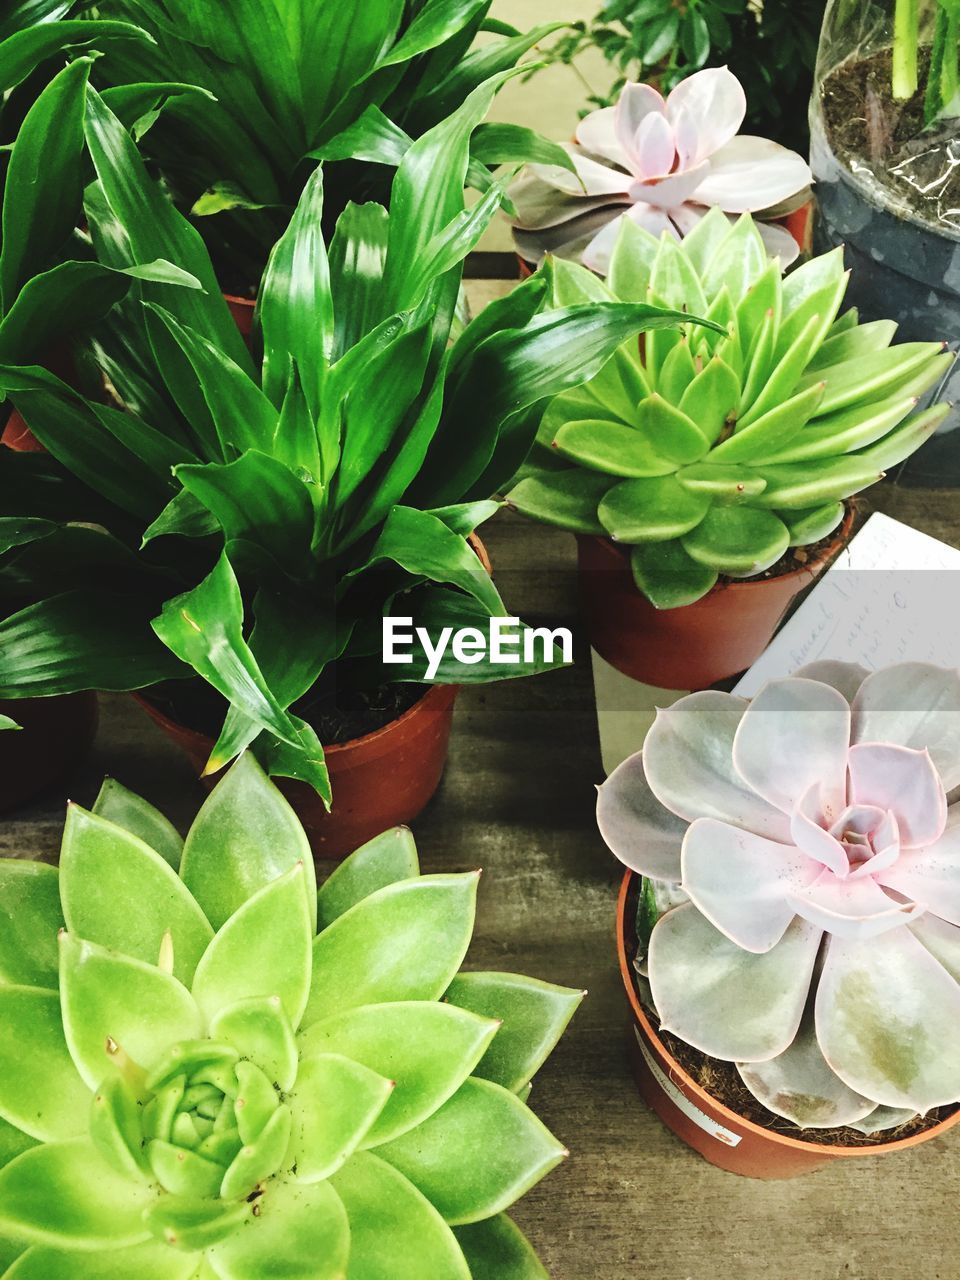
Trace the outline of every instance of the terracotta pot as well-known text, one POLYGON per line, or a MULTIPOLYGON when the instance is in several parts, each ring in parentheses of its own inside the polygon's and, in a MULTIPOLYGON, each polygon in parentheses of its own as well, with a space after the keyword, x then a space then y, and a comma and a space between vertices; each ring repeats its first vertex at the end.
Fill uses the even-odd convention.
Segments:
POLYGON ((0 812, 5 812, 25 804, 45 791, 59 785, 78 764, 92 743, 98 723, 98 705, 95 693, 83 692, 64 696, 5 701, 0 701, 0 713, 9 716, 21 726, 20 730, 0 730, 0 812))
POLYGON ((225 300, 241 334, 245 338, 249 338, 252 332, 256 300, 229 294, 224 294, 225 300))
MULTIPOLYGON (((422 812, 439 786, 446 762, 455 701, 459 690, 457 686, 434 686, 401 717, 375 732, 347 742, 324 748, 333 794, 333 810, 327 813, 318 794, 308 784, 277 778, 277 784, 293 805, 310 839, 315 854, 321 858, 342 859, 372 837, 393 826, 412 822, 422 812)), ((133 695, 150 716, 187 755, 200 774, 214 745, 213 739, 171 720, 142 696, 133 695)), ((217 779, 202 779, 209 786, 217 779)))
MULTIPOLYGON (((17 452, 45 452, 44 447, 33 434, 17 410, 11 405, 9 417, 0 437, 0 443, 17 452)), ((73 386, 77 380, 77 373, 73 357, 67 348, 58 348, 41 364, 68 385, 73 386)))
POLYGON ((606 662, 633 679, 661 689, 699 690, 746 670, 761 655, 799 594, 810 586, 848 542, 855 516, 851 508, 833 541, 814 561, 791 573, 768 579, 737 580, 720 583, 696 603, 669 610, 657 610, 635 585, 627 551, 604 537, 578 536, 579 581, 582 606, 588 622, 591 646, 606 662))
POLYGON ((941 1136, 960 1120, 960 1108, 929 1130, 898 1140, 866 1146, 826 1145, 794 1138, 748 1121, 721 1103, 695 1083, 666 1048, 639 1001, 627 947, 628 907, 635 874, 627 872, 620 888, 617 918, 617 942, 620 970, 632 1011, 629 1046, 637 1086, 646 1103, 680 1139, 717 1167, 743 1176, 769 1180, 782 1180, 813 1171, 837 1160, 882 1155, 912 1147, 941 1136))

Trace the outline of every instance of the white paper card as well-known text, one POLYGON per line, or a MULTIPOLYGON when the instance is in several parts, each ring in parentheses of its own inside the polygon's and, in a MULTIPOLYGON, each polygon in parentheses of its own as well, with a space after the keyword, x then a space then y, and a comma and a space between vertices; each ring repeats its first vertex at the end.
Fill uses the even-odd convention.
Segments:
POLYGON ((960 551, 879 512, 869 520, 735 688, 735 692, 752 698, 769 679, 788 675, 810 662, 827 659, 855 662, 871 670, 904 661, 924 661, 947 667, 960 666, 960 551))

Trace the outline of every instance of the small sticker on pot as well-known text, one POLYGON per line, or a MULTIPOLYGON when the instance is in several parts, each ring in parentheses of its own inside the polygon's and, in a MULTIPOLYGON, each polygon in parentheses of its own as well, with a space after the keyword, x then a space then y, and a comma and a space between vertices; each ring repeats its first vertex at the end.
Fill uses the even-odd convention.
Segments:
POLYGON ((643 1040, 639 1030, 635 1028, 635 1034, 644 1059, 654 1078, 663 1091, 678 1108, 700 1128, 718 1141, 729 1147, 737 1147, 741 1141, 741 1136, 715 1121, 686 1097, 682 1092, 664 1073, 651 1054, 643 1040))

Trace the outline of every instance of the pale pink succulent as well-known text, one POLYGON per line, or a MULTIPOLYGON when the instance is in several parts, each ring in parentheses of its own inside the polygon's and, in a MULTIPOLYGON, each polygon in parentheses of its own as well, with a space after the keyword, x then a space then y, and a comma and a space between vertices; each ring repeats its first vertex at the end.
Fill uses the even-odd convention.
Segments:
POLYGON ((767 1108, 808 1128, 853 1124, 876 1130, 960 1098, 960 673, 913 662, 869 674, 847 663, 819 663, 790 678, 769 682, 752 702, 716 691, 694 693, 658 715, 641 752, 621 765, 599 791, 598 820, 605 840, 620 860, 656 885, 673 886, 649 939, 646 963, 652 1001, 664 1028, 711 1056, 735 1062, 747 1087, 767 1108))
MULTIPOLYGON (((517 212, 514 225, 517 248, 532 263, 548 252, 579 259, 591 269, 606 275, 622 217, 629 217, 658 237, 664 230, 682 239, 713 205, 735 218, 744 212, 781 217, 805 202, 813 175, 801 156, 770 140, 738 133, 746 112, 746 98, 739 81, 726 67, 699 71, 677 85, 665 100, 651 85, 627 83, 616 106, 594 112, 580 122, 574 144, 567 144, 577 175, 559 166, 531 164, 510 190, 517 212)), ((782 226, 760 223, 770 256, 779 256, 785 267, 797 256, 799 246, 782 226)))

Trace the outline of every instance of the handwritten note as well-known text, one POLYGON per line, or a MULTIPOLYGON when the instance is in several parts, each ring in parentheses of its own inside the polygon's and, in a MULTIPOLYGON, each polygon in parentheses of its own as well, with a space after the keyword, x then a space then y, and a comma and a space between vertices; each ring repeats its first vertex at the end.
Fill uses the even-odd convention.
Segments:
POLYGON ((735 692, 752 697, 768 679, 787 675, 810 662, 822 659, 850 660, 872 669, 903 661, 926 661, 945 666, 960 666, 960 551, 880 513, 873 515, 738 685, 735 692))

